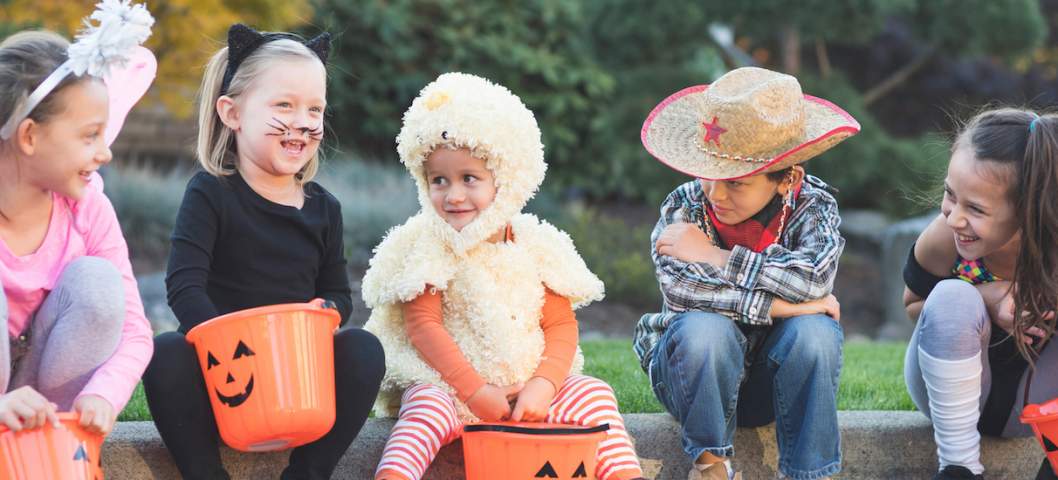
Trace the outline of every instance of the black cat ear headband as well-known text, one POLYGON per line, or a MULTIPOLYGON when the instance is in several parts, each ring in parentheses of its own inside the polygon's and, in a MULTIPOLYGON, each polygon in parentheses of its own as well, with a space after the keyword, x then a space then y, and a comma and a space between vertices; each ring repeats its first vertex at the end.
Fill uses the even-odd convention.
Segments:
POLYGON ((259 32, 243 24, 234 24, 228 30, 228 62, 221 86, 220 95, 225 95, 238 68, 247 57, 262 45, 268 42, 283 39, 290 39, 302 43, 311 51, 317 55, 322 62, 326 65, 330 50, 331 35, 325 32, 307 41, 297 35, 289 33, 259 32))

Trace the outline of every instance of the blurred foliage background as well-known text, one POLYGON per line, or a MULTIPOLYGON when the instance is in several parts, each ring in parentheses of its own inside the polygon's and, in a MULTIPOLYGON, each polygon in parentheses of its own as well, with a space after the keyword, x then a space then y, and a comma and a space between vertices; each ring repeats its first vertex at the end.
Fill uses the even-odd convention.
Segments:
MULTIPOLYGON (((683 178, 654 162, 640 147, 637 136, 646 113, 665 96, 683 87, 711 81, 728 69, 753 63, 800 77, 806 93, 830 99, 853 114, 863 126, 863 133, 809 164, 809 169, 838 187, 843 206, 876 209, 900 218, 922 210, 914 195, 930 187, 946 160, 947 134, 953 129, 953 118, 964 118, 981 105, 992 102, 1046 106, 1054 103, 1058 54, 1050 33, 1058 6, 1053 0, 722 0, 649 2, 638 0, 488 0, 159 0, 149 5, 158 22, 149 44, 162 65, 151 96, 176 120, 190 116, 204 61, 223 44, 226 28, 237 20, 264 30, 295 30, 311 36, 324 29, 336 35, 329 91, 332 159, 358 158, 371 162, 392 162, 401 115, 419 89, 441 72, 457 70, 479 74, 501 83, 520 95, 540 119, 551 167, 546 188, 563 196, 600 201, 619 199, 656 204, 683 178)), ((92 0, 0 0, 0 35, 37 26, 71 35, 92 6, 92 0)))
MULTIPOLYGON (((242 22, 267 30, 285 30, 309 23, 312 18, 312 10, 308 0, 157 0, 146 3, 156 22, 147 45, 159 58, 159 72, 151 92, 179 118, 185 118, 192 113, 193 100, 204 66, 210 55, 225 44, 227 28, 233 23, 242 22)), ((85 16, 91 13, 96 1, 74 0, 2 0, 0 6, 0 35, 28 28, 46 28, 73 37, 85 16)))
POLYGON ((651 2, 631 0, 566 1, 556 0, 471 2, 456 0, 402 0, 380 1, 314 0, 315 26, 340 34, 330 97, 335 106, 332 123, 344 148, 372 159, 391 159, 401 114, 420 87, 442 71, 462 70, 490 77, 520 94, 540 118, 551 166, 547 188, 596 200, 633 199, 656 205, 682 178, 651 160, 637 141, 642 121, 653 106, 679 88, 709 82, 730 68, 752 63, 797 75, 807 93, 830 99, 853 114, 864 126, 861 134, 808 165, 810 170, 839 187, 842 206, 878 209, 899 218, 923 210, 914 197, 931 187, 947 159, 946 133, 953 129, 949 116, 963 117, 978 105, 992 101, 1045 104, 1054 100, 1054 66, 1045 53, 1054 3, 1031 0, 810 0, 651 2), (996 80, 1020 77, 1045 80, 1047 85, 996 88, 996 80))

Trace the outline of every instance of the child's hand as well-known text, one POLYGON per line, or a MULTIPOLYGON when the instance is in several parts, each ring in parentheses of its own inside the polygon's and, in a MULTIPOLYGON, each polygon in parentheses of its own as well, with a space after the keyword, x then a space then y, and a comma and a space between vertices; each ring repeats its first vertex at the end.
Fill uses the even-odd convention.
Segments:
POLYGON ((498 421, 507 419, 511 413, 510 402, 523 389, 524 383, 504 387, 488 384, 481 387, 467 399, 466 404, 473 414, 483 421, 498 421))
POLYGON ((697 225, 689 223, 673 223, 666 227, 658 237, 655 247, 659 255, 667 255, 686 262, 701 263, 708 263, 718 267, 723 267, 731 253, 712 244, 708 237, 697 225))
POLYGON ((42 395, 29 386, 24 386, 0 396, 0 421, 11 430, 16 432, 24 429, 31 429, 43 426, 46 422, 51 424, 58 429, 60 425, 57 415, 57 406, 49 401, 42 395))
MULTIPOLYGON (((1015 333, 1014 326, 1015 316, 1014 290, 1012 288, 994 307, 994 311, 990 311, 993 322, 1013 337, 1015 333)), ((1041 338, 1045 336, 1045 332, 1038 327, 1031 327, 1025 331, 1021 339, 1026 344, 1031 345, 1035 342, 1033 337, 1041 338)), ((1048 319, 1054 316, 1054 311, 1044 316, 1048 319)))
POLYGON ((1014 284, 1003 279, 978 285, 976 287, 981 294, 992 322, 1009 332, 1013 330, 1014 284))
POLYGON ((74 410, 80 413, 80 425, 88 430, 92 432, 99 433, 105 436, 111 431, 116 420, 114 409, 110 402, 100 396, 91 394, 79 396, 75 401, 73 406, 74 410))
POLYGON ((815 314, 824 314, 830 316, 836 321, 840 321, 840 305, 835 296, 830 294, 823 298, 797 304, 789 302, 777 297, 773 299, 770 314, 771 318, 787 318, 795 316, 815 314))
POLYGON ((511 421, 539 422, 546 419, 549 408, 556 393, 554 385, 542 377, 532 377, 518 395, 517 402, 511 415, 511 421))

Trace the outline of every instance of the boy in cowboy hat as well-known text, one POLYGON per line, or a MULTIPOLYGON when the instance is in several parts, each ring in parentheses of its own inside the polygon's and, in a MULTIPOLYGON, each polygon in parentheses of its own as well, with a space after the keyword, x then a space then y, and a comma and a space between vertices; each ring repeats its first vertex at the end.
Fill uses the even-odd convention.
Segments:
POLYGON ((843 334, 838 321, 840 307, 830 291, 844 242, 838 230, 840 216, 828 186, 799 165, 859 131, 859 125, 851 116, 830 102, 803 94, 796 78, 756 67, 735 69, 708 85, 690 87, 668 97, 652 111, 641 130, 642 143, 653 156, 671 168, 697 178, 674 189, 661 206, 661 216, 651 236, 652 255, 663 297, 662 313, 643 315, 635 330, 634 348, 659 400, 681 422, 683 448, 696 462, 689 475, 690 480, 736 478, 730 467, 735 426, 758 426, 776 421, 780 476, 801 479, 825 478, 841 470, 836 404, 843 334))

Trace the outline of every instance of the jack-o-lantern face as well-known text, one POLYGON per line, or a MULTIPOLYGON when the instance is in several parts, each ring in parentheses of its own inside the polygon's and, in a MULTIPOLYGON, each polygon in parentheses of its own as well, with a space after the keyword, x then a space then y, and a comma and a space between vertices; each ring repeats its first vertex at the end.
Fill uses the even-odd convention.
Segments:
POLYGON ((77 449, 74 454, 73 461, 79 461, 90 462, 87 452, 83 444, 79 444, 77 449))
POLYGON ((1058 447, 1046 434, 1042 434, 1043 441, 1044 447, 1046 453, 1052 453, 1058 451, 1058 447))
POLYGON ((99 480, 103 478, 99 465, 93 462, 89 455, 84 443, 79 443, 74 453, 73 458, 74 462, 84 462, 90 465, 90 468, 92 472, 91 477, 95 480, 99 480))
MULTIPOLYGON (((556 479, 560 478, 556 470, 552 465, 550 461, 547 461, 540 469, 533 478, 552 478, 556 479)), ((566 478, 587 478, 587 475, 584 463, 580 462, 579 466, 574 471, 571 476, 566 478)))
POLYGON ((207 351, 207 374, 212 375, 215 392, 220 402, 229 407, 234 408, 243 404, 249 397, 253 391, 254 381, 251 362, 246 358, 256 354, 240 339, 236 347, 229 367, 225 370, 221 368, 221 364, 211 352, 207 351), (248 378, 241 388, 235 378, 248 378))

